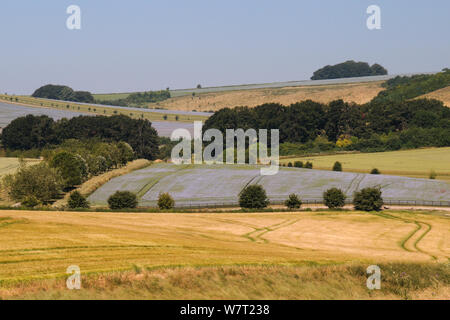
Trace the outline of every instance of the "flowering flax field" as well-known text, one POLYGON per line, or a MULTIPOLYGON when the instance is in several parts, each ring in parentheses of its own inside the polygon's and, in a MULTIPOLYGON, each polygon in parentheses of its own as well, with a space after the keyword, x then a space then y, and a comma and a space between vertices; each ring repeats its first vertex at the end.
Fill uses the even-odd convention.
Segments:
POLYGON ((89 197, 89 201, 96 206, 105 206, 110 195, 117 191, 131 191, 138 195, 140 206, 155 206, 159 194, 167 192, 174 198, 178 207, 235 204, 238 200, 240 192, 247 186, 253 184, 259 184, 263 186, 271 202, 280 202, 286 199, 292 193, 299 195, 303 200, 320 201, 325 190, 335 187, 343 190, 350 200, 354 192, 367 187, 377 187, 381 188, 385 201, 417 201, 418 203, 430 201, 450 201, 450 184, 444 181, 384 175, 373 175, 367 174, 291 168, 281 168, 275 176, 260 176, 260 166, 238 165, 184 165, 164 164, 160 163, 113 179, 98 189, 89 197))

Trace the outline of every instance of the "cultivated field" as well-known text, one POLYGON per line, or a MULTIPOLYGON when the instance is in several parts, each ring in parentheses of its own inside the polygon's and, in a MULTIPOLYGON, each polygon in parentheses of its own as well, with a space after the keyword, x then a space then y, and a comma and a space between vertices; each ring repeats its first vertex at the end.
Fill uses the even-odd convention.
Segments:
POLYGON ((159 193, 169 192, 176 201, 176 205, 181 206, 217 204, 235 204, 242 189, 251 184, 261 184, 265 189, 271 201, 283 201, 292 193, 299 194, 304 200, 322 199, 322 195, 325 190, 334 187, 341 188, 350 198, 355 191, 368 187, 381 187, 384 200, 448 201, 450 197, 450 184, 442 181, 391 176, 314 170, 290 168, 280 168, 279 173, 274 176, 260 176, 260 167, 244 165, 177 165, 160 163, 113 179, 98 189, 88 199, 93 205, 106 206, 108 197, 118 190, 125 191, 131 191, 137 194, 142 206, 155 206, 159 193))
POLYGON ((420 149, 400 151, 375 153, 340 154, 336 155, 289 158, 282 159, 280 163, 285 163, 297 161, 312 161, 316 169, 331 170, 335 162, 338 161, 342 163, 344 171, 366 173, 370 172, 374 168, 378 168, 383 174, 404 176, 422 178, 428 178, 431 171, 435 171, 439 180, 450 180, 450 148, 440 148, 420 149))
POLYGON ((258 89, 199 93, 194 96, 190 95, 176 97, 157 103, 148 104, 149 108, 162 107, 169 110, 202 111, 216 111, 225 107, 246 106, 253 107, 261 104, 274 102, 286 105, 309 99, 320 102, 326 103, 338 99, 342 99, 349 102, 364 103, 368 102, 376 96, 383 89, 380 82, 337 84, 308 86, 258 89))
POLYGON ((177 214, 100 213, 0 211, 0 298, 34 298, 57 299, 84 298, 193 299, 210 298, 225 299, 270 298, 274 299, 341 298, 449 298, 450 273, 448 265, 450 254, 450 219, 440 212, 429 213, 389 211, 381 213, 341 212, 328 211, 289 213, 227 213, 177 214), (365 270, 372 263, 382 267, 383 287, 378 293, 369 292, 365 286, 367 277, 365 270), (82 274, 82 291, 70 291, 65 288, 66 268, 72 265, 80 266, 82 274))
MULTIPOLYGON (((18 158, 10 158, 0 157, 0 178, 4 175, 13 173, 19 168, 20 164, 20 162, 18 158)), ((24 159, 23 161, 28 165, 40 163, 40 160, 34 159, 24 159)))

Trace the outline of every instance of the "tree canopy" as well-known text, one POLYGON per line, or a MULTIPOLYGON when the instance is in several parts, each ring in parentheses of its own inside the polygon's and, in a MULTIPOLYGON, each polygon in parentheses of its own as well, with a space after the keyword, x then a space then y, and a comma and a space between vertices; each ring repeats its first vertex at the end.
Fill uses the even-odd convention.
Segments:
POLYGON ((385 68, 378 64, 375 64, 371 66, 366 62, 357 62, 350 60, 343 63, 337 64, 332 66, 328 65, 314 72, 313 77, 312 75, 311 80, 337 79, 338 78, 360 77, 367 76, 386 75, 389 73, 385 68))
MULTIPOLYGON (((159 153, 159 141, 157 133, 148 120, 140 119, 135 119, 122 115, 118 115, 109 117, 103 116, 80 116, 69 119, 62 119, 56 122, 52 119, 46 116, 37 116, 30 115, 15 119, 2 131, 2 143, 5 148, 13 150, 26 150, 42 148, 46 146, 59 144, 68 139, 88 140, 93 138, 108 142, 118 142, 122 141, 128 143, 135 152, 137 157, 152 160, 156 159, 159 153)), ((126 151, 127 147, 125 144, 118 147, 126 151)))
POLYGON ((42 98, 60 100, 86 103, 90 103, 94 102, 94 98, 90 92, 84 91, 75 91, 71 88, 67 86, 60 85, 56 85, 48 84, 37 89, 32 95, 33 97, 38 98, 42 98))

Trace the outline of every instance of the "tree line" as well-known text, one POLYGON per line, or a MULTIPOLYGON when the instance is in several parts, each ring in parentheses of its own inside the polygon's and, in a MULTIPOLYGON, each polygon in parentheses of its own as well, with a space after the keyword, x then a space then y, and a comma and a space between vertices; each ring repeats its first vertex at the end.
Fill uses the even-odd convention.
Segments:
POLYGON ((93 103, 94 99, 93 95, 89 92, 85 91, 75 91, 71 88, 67 86, 57 85, 53 85, 49 84, 41 87, 36 90, 32 95, 32 97, 59 100, 76 102, 87 103, 93 103))
POLYGON ((145 119, 133 119, 124 115, 104 116, 80 116, 69 119, 64 118, 60 120, 56 121, 47 116, 40 116, 29 115, 13 120, 8 126, 4 128, 0 138, 5 149, 13 150, 22 150, 41 149, 53 145, 58 145, 69 139, 88 140, 94 138, 104 142, 125 142, 129 144, 134 151, 136 157, 151 160, 157 159, 159 152, 159 139, 156 130, 152 127, 151 122, 145 119))
POLYGON ((311 80, 315 80, 336 79, 340 78, 361 77, 368 76, 387 75, 388 72, 385 68, 378 64, 375 64, 371 66, 366 62, 357 62, 350 60, 343 63, 337 64, 332 66, 328 65, 314 72, 313 77, 312 75, 311 80))
POLYGON ((160 91, 155 91, 141 92, 133 93, 122 99, 108 100, 97 100, 96 103, 105 105, 122 106, 127 106, 140 107, 144 104, 149 103, 153 103, 163 101, 171 98, 170 90, 162 90, 160 91))
POLYGON ((427 75, 421 74, 423 75, 403 76, 405 77, 398 76, 383 83, 382 85, 385 89, 378 94, 378 96, 373 99, 374 102, 401 101, 415 98, 445 87, 450 86, 450 69, 445 68, 443 71, 436 74, 427 75))
POLYGON ((286 106, 274 103, 265 104, 252 108, 245 107, 227 108, 218 111, 205 122, 204 130, 216 128, 225 134, 225 129, 280 129, 280 154, 300 154, 313 149, 321 151, 325 151, 337 149, 367 151, 375 151, 398 150, 402 148, 413 148, 429 146, 441 147, 450 145, 450 109, 444 106, 441 101, 429 99, 419 99, 407 101, 374 102, 362 105, 337 100, 326 104, 315 102, 309 100, 286 106))

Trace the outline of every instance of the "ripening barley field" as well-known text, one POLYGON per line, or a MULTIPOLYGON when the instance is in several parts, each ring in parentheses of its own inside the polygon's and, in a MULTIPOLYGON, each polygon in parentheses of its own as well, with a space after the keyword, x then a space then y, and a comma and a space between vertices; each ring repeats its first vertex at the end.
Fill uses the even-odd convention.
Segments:
POLYGON ((175 200, 177 206, 234 204, 238 202, 239 193, 249 184, 259 184, 264 187, 271 202, 284 201, 290 194, 295 193, 305 200, 318 200, 322 199, 323 192, 330 188, 336 187, 342 189, 350 199, 354 192, 367 187, 381 187, 384 200, 439 201, 450 201, 450 183, 443 181, 392 176, 386 175, 375 175, 345 172, 339 172, 290 168, 281 168, 275 176, 260 176, 260 167, 245 165, 177 165, 160 163, 111 180, 90 195, 89 200, 94 206, 106 206, 108 197, 117 191, 129 191, 137 193, 141 206, 156 206, 156 202, 160 193, 169 192, 175 200))
POLYGON ((444 148, 430 148, 388 152, 372 153, 342 154, 322 156, 296 157, 282 159, 280 163, 285 163, 297 161, 312 161, 314 164, 314 168, 330 171, 336 161, 341 162, 344 171, 366 173, 370 172, 373 168, 377 168, 384 174, 405 176, 421 178, 428 178, 431 171, 436 172, 438 180, 450 180, 450 147, 444 148))
MULTIPOLYGON (((18 158, 10 158, 0 157, 0 177, 7 174, 13 173, 19 168, 20 164, 20 162, 18 158)), ((24 159, 24 161, 27 165, 36 164, 40 162, 40 160, 36 159, 24 159)))
POLYGON ((398 211, 387 211, 382 213, 338 212, 327 211, 288 213, 135 213, 0 211, 0 298, 34 298, 55 299, 90 298, 183 299, 243 299, 270 298, 274 299, 399 298, 449 298, 450 274, 448 264, 450 256, 450 221, 444 212, 429 213, 398 211), (372 264, 380 265, 383 273, 383 290, 376 293, 367 291, 365 269, 372 264), (66 268, 72 265, 80 266, 82 276, 82 290, 70 291, 65 288, 66 268))

